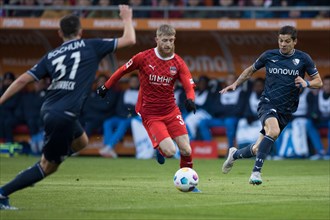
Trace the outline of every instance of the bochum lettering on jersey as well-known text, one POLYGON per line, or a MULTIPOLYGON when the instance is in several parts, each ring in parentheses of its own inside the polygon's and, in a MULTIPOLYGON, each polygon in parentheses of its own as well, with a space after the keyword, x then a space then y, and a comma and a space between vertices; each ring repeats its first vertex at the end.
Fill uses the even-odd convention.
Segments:
POLYGON ((277 74, 286 75, 291 75, 298 76, 299 74, 299 70, 281 69, 283 68, 269 68, 269 73, 277 74))
POLYGON ((78 48, 84 47, 86 46, 84 41, 82 40, 78 41, 75 41, 66 45, 65 45, 58 49, 49 53, 48 54, 47 58, 50 59, 53 57, 57 56, 59 54, 66 52, 66 51, 75 50, 78 48))

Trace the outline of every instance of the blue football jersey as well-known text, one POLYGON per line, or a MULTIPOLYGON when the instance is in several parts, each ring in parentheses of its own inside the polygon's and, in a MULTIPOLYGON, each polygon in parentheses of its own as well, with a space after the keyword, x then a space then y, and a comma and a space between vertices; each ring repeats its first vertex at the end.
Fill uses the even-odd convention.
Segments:
POLYGON ((273 50, 269 50, 263 53, 256 61, 253 65, 254 70, 258 70, 264 67, 266 68, 265 89, 261 97, 273 104, 277 111, 284 114, 290 114, 296 111, 299 101, 299 95, 300 89, 295 86, 295 78, 299 76, 304 78, 306 72, 310 76, 318 75, 318 71, 313 61, 309 55, 303 52, 298 50, 294 50, 293 54, 287 55, 282 54, 278 48, 273 50))
POLYGON ((28 71, 36 80, 46 77, 51 77, 51 83, 47 90, 45 101, 42 107, 42 110, 53 110, 71 113, 75 115, 79 115, 80 111, 95 78, 95 75, 100 61, 108 54, 114 52, 117 46, 117 39, 79 39, 65 42, 59 47, 47 53, 33 68, 28 71))

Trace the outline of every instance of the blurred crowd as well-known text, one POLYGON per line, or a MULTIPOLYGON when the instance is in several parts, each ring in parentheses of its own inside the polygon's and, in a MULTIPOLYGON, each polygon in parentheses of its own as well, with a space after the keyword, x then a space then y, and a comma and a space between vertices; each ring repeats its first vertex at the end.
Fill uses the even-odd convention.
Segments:
MULTIPOLYGON (((257 116, 257 106, 264 87, 264 78, 256 78, 247 82, 242 86, 233 91, 223 94, 217 92, 225 86, 232 84, 237 76, 229 75, 224 79, 212 79, 204 75, 195 79, 196 85, 196 96, 195 101, 197 108, 196 114, 186 112, 184 106, 185 94, 180 84, 176 84, 175 95, 177 104, 182 112, 191 141, 211 141, 217 138, 212 129, 220 127, 224 129, 228 146, 237 146, 241 148, 255 142, 261 129, 261 125, 257 116)), ((330 159, 330 150, 329 146, 330 136, 330 75, 325 75, 323 79, 324 86, 319 90, 305 89, 301 91, 299 106, 294 114, 294 118, 275 143, 271 155, 272 159, 289 158, 310 158, 311 160, 330 159), (326 136, 328 140, 325 145, 320 134, 321 129, 328 133, 323 135, 323 140, 326 136)), ((96 77, 93 87, 88 96, 81 115, 80 120, 89 136, 97 135, 103 139, 103 147, 100 152, 101 156, 116 158, 115 147, 131 129, 132 119, 139 118, 134 110, 138 94, 139 82, 137 75, 132 74, 119 85, 110 91, 105 99, 101 99, 96 93, 96 88, 101 85, 109 78, 105 75, 100 74, 96 77)), ((50 81, 42 80, 33 84, 23 92, 17 95, 0 107, 0 143, 12 143, 16 141, 14 135, 18 125, 27 125, 30 138, 29 144, 33 154, 41 153, 43 124, 40 115, 40 109, 50 81)), ((15 79, 15 74, 6 71, 0 82, 0 96, 15 79)))
POLYGON ((134 18, 162 18, 167 16, 170 18, 316 18, 329 18, 330 14, 329 10, 312 11, 307 9, 310 6, 330 6, 330 1, 326 0, 0 0, 0 5, 38 6, 56 6, 51 10, 32 9, 20 10, 8 10, 0 9, 0 17, 33 17, 58 18, 69 13, 74 13, 84 18, 118 18, 117 10, 91 10, 87 7, 98 6, 103 7, 116 6, 119 4, 127 4, 135 8, 144 7, 140 10, 134 10, 134 18), (226 10, 193 10, 194 9, 187 10, 183 9, 177 10, 172 10, 177 7, 186 8, 200 7, 205 6, 211 7, 217 6, 222 9, 226 10), (289 7, 305 7, 307 10, 290 10, 272 11, 271 7, 289 7), (239 7, 249 6, 260 10, 227 10, 234 6, 239 7), (62 6, 78 6, 84 9, 70 11, 62 8, 62 6), (157 10, 156 7, 161 7, 170 9, 169 11, 161 10, 157 10), (147 10, 143 8, 148 8, 147 10))

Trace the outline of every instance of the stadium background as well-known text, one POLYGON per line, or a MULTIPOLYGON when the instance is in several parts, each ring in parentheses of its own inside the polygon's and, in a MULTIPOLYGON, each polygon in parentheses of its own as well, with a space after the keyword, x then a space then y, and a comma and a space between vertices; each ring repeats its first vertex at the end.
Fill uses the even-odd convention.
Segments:
MULTIPOLYGON (((176 52, 183 57, 195 78, 201 75, 206 75, 221 81, 229 72, 237 75, 255 60, 259 54, 268 49, 277 48, 277 32, 280 27, 286 24, 296 26, 299 32, 298 41, 296 48, 307 52, 312 56, 322 76, 330 73, 330 22, 329 18, 319 19, 310 19, 299 19, 134 19, 137 37, 137 44, 133 47, 119 51, 111 57, 107 57, 100 65, 98 73, 110 74, 119 66, 123 64, 132 56, 141 51, 155 46, 155 29, 162 23, 170 23, 177 29, 176 52)), ((0 74, 11 71, 18 75, 32 67, 45 53, 61 44, 61 40, 58 36, 58 19, 2 17, 0 21, 0 74)), ((122 25, 119 19, 81 19, 84 31, 83 36, 87 38, 93 37, 110 38, 122 35, 122 25)), ((218 149, 218 155, 224 156, 226 152, 226 140, 222 129, 215 131, 215 142, 210 144, 218 149)), ((132 139, 130 135, 126 135, 124 139, 116 148, 120 155, 134 155, 134 146, 132 146, 132 139)), ((97 154, 96 148, 103 143, 98 135, 91 138, 90 147, 82 154, 97 154)), ((17 141, 28 139, 26 128, 20 127, 16 129, 17 141)), ((260 70, 255 76, 263 76, 264 72, 260 70)), ((322 141, 326 144, 326 139, 324 134, 322 141)))

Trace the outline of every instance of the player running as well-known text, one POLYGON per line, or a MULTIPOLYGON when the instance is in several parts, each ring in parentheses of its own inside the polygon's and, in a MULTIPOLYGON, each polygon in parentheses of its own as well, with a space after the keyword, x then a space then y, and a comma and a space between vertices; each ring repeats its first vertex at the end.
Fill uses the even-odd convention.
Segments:
POLYGON ((135 44, 136 39, 132 19, 132 9, 125 5, 119 5, 120 15, 124 24, 124 32, 122 37, 113 39, 81 39, 82 33, 80 21, 78 17, 74 15, 70 15, 66 16, 60 20, 60 26, 59 35, 63 39, 64 43, 59 47, 46 54, 37 65, 17 78, 0 98, 0 105, 16 93, 23 89, 26 85, 35 80, 39 80, 45 77, 49 77, 53 80, 47 91, 45 101, 42 107, 41 112, 45 128, 45 142, 42 153, 41 160, 29 168, 21 172, 10 182, 0 187, 0 209, 17 209, 9 205, 9 195, 19 190, 32 185, 55 172, 66 156, 83 149, 88 144, 88 139, 78 119, 82 106, 93 83, 98 66, 102 58, 118 49, 135 44))
POLYGON ((143 124, 154 146, 157 150, 157 160, 162 165, 165 161, 164 157, 172 157, 176 152, 176 148, 173 139, 179 147, 181 157, 180 162, 180 167, 193 167, 193 163, 191 153, 191 149, 185 123, 184 123, 181 112, 175 102, 174 93, 174 84, 177 79, 181 82, 186 93, 187 99, 184 104, 188 112, 196 111, 195 102, 194 83, 190 72, 183 59, 174 52, 175 48, 175 37, 176 31, 171 25, 164 24, 157 29, 155 41, 156 39, 157 46, 137 54, 124 65, 117 70, 103 86, 98 89, 98 92, 101 97, 105 96, 107 92, 122 76, 135 70, 139 70, 140 89, 138 99, 136 106, 136 112, 141 116, 143 124))
POLYGON ((292 113, 296 111, 298 105, 299 99, 300 88, 304 87, 314 88, 318 88, 322 87, 322 81, 317 69, 311 57, 307 54, 294 48, 297 43, 297 30, 291 26, 284 26, 279 30, 278 39, 279 49, 268 50, 259 57, 253 65, 244 70, 236 81, 232 84, 226 87, 220 91, 222 94, 235 89, 240 85, 247 80, 258 70, 264 67, 266 68, 265 87, 258 106, 258 115, 263 127, 257 142, 239 150, 233 147, 229 148, 228 157, 222 168, 222 172, 226 174, 231 170, 235 160, 243 158, 249 158, 256 156, 255 164, 250 177, 249 184, 258 185, 262 183, 261 170, 265 160, 278 136, 292 118, 292 113), (304 80, 305 72, 309 75, 311 81, 304 80))

